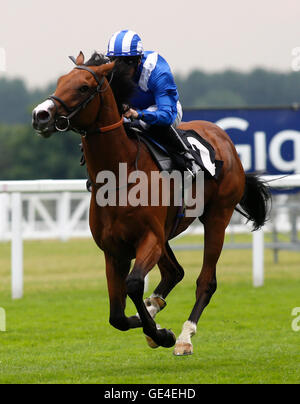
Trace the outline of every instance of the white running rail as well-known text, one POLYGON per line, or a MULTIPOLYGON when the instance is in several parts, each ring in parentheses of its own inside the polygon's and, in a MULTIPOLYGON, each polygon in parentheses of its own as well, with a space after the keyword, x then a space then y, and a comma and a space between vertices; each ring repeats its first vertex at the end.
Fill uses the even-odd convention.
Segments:
MULTIPOLYGON (((18 299, 23 297, 23 239, 58 238, 65 241, 72 237, 91 237, 88 222, 88 215, 90 195, 86 190, 86 182, 82 180, 38 180, 36 181, 0 181, 0 241, 11 240, 12 262, 12 299, 18 299)), ((256 288, 264 284, 264 232, 261 230, 253 233, 253 284, 256 288)), ((262 177, 267 181, 272 181, 269 186, 279 188, 300 187, 300 175, 292 175, 287 177, 273 176, 262 177)))

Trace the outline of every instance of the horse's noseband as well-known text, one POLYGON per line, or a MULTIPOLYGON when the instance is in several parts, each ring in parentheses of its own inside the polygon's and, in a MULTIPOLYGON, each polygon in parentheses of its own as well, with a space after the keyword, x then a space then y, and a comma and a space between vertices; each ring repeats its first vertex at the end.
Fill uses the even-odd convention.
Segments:
POLYGON ((86 66, 76 66, 75 69, 83 70, 87 71, 92 74, 97 83, 97 86, 93 92, 89 96, 89 97, 81 102, 76 106, 72 108, 68 107, 64 101, 60 98, 54 95, 49 96, 48 99, 52 100, 57 107, 57 102, 64 108, 68 115, 67 116, 63 115, 58 116, 55 120, 55 127, 57 131, 61 132, 65 132, 71 129, 84 135, 87 133, 85 131, 71 127, 70 120, 78 113, 83 109, 93 100, 96 95, 101 93, 107 90, 108 86, 103 90, 101 90, 104 80, 104 76, 100 79, 94 71, 86 66))

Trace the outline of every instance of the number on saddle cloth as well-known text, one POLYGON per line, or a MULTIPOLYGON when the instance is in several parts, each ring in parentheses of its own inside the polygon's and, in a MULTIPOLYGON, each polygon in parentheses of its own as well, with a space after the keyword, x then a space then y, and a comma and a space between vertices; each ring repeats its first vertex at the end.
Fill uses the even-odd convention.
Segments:
POLYGON ((218 179, 220 173, 223 166, 223 161, 217 160, 215 159, 216 154, 214 149, 211 144, 204 139, 198 134, 193 130, 189 130, 185 131, 177 129, 177 132, 181 135, 182 139, 189 149, 194 158, 196 162, 201 168, 208 176, 208 177, 218 179))

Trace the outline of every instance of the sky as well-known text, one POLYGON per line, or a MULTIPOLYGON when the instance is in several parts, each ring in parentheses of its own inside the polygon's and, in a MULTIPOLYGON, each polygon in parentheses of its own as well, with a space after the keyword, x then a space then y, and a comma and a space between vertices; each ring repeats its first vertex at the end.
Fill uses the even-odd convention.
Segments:
POLYGON ((1 0, 0 15, 0 77, 13 78, 23 78, 30 88, 43 87, 71 69, 72 65, 66 56, 77 55, 81 49, 88 58, 94 50, 106 52, 108 40, 114 32, 123 29, 132 29, 141 36, 145 50, 154 50, 160 53, 169 63, 174 73, 185 75, 195 69, 200 69, 210 72, 231 68, 237 70, 248 71, 256 67, 261 67, 282 71, 292 71, 292 66, 295 61, 298 46, 300 56, 300 0, 154 0, 150 1, 134 0, 82 0, 1 0))

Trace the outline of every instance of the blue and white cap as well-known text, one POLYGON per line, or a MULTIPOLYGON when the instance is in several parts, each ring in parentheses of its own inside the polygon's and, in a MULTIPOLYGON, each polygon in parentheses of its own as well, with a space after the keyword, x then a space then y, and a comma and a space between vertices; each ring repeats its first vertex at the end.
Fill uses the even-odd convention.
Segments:
POLYGON ((106 56, 110 57, 115 56, 115 57, 128 56, 138 56, 143 55, 143 47, 141 39, 137 33, 131 30, 122 30, 124 31, 119 31, 114 34, 111 38, 108 45, 108 51, 106 56))

